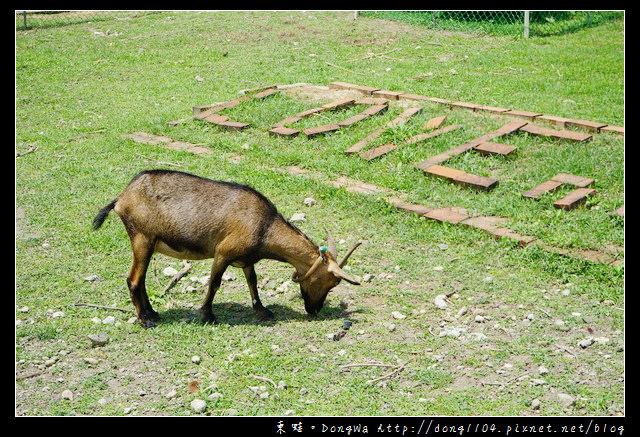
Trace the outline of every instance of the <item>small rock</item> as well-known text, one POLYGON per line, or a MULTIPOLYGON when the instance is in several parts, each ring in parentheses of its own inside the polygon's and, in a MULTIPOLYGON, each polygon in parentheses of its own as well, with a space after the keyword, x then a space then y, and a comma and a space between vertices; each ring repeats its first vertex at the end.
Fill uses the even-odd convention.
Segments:
POLYGON ((29 311, 29 307, 28 306, 24 306, 20 308, 19 307, 18 311, 21 312, 25 313, 29 311))
POLYGON ((100 360, 95 358, 90 357, 86 357, 82 360, 84 360, 84 362, 90 365, 94 365, 98 364, 100 360))
POLYGON ((387 328, 389 332, 394 332, 396 328, 396 325, 392 323, 384 322, 383 325, 384 326, 387 328))
POLYGON ((473 341, 480 341, 478 342, 484 341, 488 338, 485 334, 478 332, 473 332, 475 333, 470 333, 468 336, 469 339, 473 341))
POLYGON ((334 341, 338 341, 343 337, 346 335, 347 331, 345 330, 341 330, 333 335, 332 333, 330 338, 334 341))
POLYGON ((406 318, 407 316, 398 311, 394 311, 393 310, 392 315, 395 319, 401 320, 406 318))
POLYGON ((448 305, 446 301, 446 295, 442 294, 435 297, 437 298, 434 299, 434 303, 438 309, 445 309, 449 306, 448 305))
POLYGON ((565 332, 570 330, 570 327, 566 325, 566 323, 562 320, 556 320, 554 323, 555 327, 557 330, 565 332))
POLYGON ((305 213, 295 213, 290 219, 289 221, 292 222, 299 222, 306 221, 306 217, 305 213))
POLYGON ((269 397, 269 393, 265 391, 265 392, 260 393, 259 396, 260 398, 265 399, 269 397))
POLYGON ((579 346, 584 349, 594 344, 595 342, 594 338, 591 337, 583 340, 582 340, 579 342, 578 343, 579 346))
POLYGON ((455 317, 458 318, 463 316, 468 313, 468 308, 465 306, 463 306, 458 312, 455 317))
POLYGON ((191 401, 190 405, 194 412, 199 414, 204 412, 206 409, 206 402, 203 400, 199 399, 195 399, 191 401))
POLYGON ((218 392, 214 392, 208 396, 208 400, 215 401, 222 398, 223 396, 222 394, 218 392))
POLYGON ((450 247, 446 244, 437 244, 437 247, 441 250, 446 250, 450 247))
POLYGON ((531 379, 531 384, 534 386, 546 385, 546 381, 541 379, 531 379))
POLYGON ((106 333, 99 333, 97 334, 90 334, 87 336, 90 340, 92 344, 92 347, 101 347, 106 345, 109 341, 109 335, 106 333))
POLYGON ((175 268, 171 267, 166 267, 166 268, 162 270, 163 275, 172 277, 176 275, 178 272, 175 268))
POLYGON ((191 359, 192 362, 197 364, 200 363, 201 359, 199 356, 192 356, 191 359))
POLYGON ((542 375, 548 374, 548 369, 544 366, 539 366, 538 368, 538 372, 541 376, 542 375))
POLYGON ((287 410, 286 412, 285 410, 284 416, 290 416, 295 415, 295 411, 293 410, 287 410))
POLYGON ((89 281, 91 282, 95 281, 99 279, 99 276, 95 275, 91 275, 83 278, 85 281, 89 281))
POLYGON ((102 320, 101 323, 104 324, 114 324, 115 322, 115 317, 113 316, 108 316, 102 320))
POLYGON ((460 337, 461 333, 466 331, 466 328, 446 327, 445 326, 439 334, 439 337, 443 337, 447 336, 456 338, 460 337))
POLYGON ((65 313, 61 311, 58 311, 51 313, 51 317, 54 318, 60 318, 65 316, 65 313))
POLYGON ((292 281, 288 280, 285 280, 281 285, 276 288, 276 291, 280 293, 283 293, 288 291, 289 287, 293 284, 292 281))
POLYGON ((565 407, 567 407, 575 405, 575 399, 571 396, 567 394, 563 393, 558 393, 556 397, 559 403, 563 405, 565 407))
POLYGON ((309 206, 309 207, 314 205, 317 204, 317 201, 314 199, 310 197, 308 197, 303 200, 304 205, 309 206))
POLYGON ((74 397, 72 391, 67 389, 68 390, 64 390, 61 394, 61 398, 64 399, 72 401, 74 397))
POLYGON ((432 268, 432 270, 437 271, 443 271, 444 269, 444 267, 442 266, 436 266, 432 268))
POLYGON ((286 382, 281 380, 282 381, 279 381, 277 385, 277 389, 282 390, 286 389, 287 387, 287 386, 286 382))
POLYGON ((176 397, 177 397, 178 393, 177 390, 173 389, 171 390, 165 394, 165 397, 168 399, 172 399, 176 397))
POLYGON ((362 279, 363 282, 371 282, 374 277, 374 275, 370 274, 365 274, 362 279))
POLYGON ((236 275, 230 272, 224 272, 222 276, 222 281, 228 282, 229 281, 233 281, 237 279, 236 275))
POLYGON ((534 399, 531 404, 532 409, 537 410, 539 410, 541 405, 541 401, 538 399, 534 399))
POLYGON ((484 317, 481 315, 477 315, 474 320, 474 321, 478 323, 482 323, 485 322, 485 317, 484 317))
POLYGON ((343 323, 343 329, 348 330, 352 325, 352 321, 348 320, 344 320, 343 323))

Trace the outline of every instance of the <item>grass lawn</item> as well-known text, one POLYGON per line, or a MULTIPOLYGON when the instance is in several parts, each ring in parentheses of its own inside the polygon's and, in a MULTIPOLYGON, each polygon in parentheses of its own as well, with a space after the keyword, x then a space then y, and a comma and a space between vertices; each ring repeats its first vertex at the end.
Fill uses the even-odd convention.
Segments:
MULTIPOLYGON (((518 133, 499 140, 518 148, 514 157, 484 157, 472 151, 449 160, 446 166, 501 180, 493 191, 479 192, 425 175, 414 167, 425 159, 505 125, 512 119, 424 102, 422 113, 384 133, 371 144, 398 143, 421 132, 426 121, 441 114, 462 128, 421 143, 405 146, 371 162, 342 152, 402 111, 399 105, 335 133, 317 137, 275 138, 266 132, 273 123, 319 104, 294 89, 223 111, 232 119, 252 124, 242 132, 229 132, 191 117, 191 107, 236 99, 240 90, 274 84, 306 83, 321 86, 337 81, 624 126, 624 22, 613 22, 568 34, 528 40, 433 31, 414 25, 363 17, 354 21, 352 12, 174 12, 16 32, 16 153, 36 150, 15 159, 16 247, 16 415, 191 415, 191 400, 206 400, 206 415, 401 415, 621 415, 624 408, 624 219, 610 214, 624 204, 624 136, 597 132, 589 143, 577 143, 518 133), (147 277, 150 300, 163 319, 154 330, 127 322, 134 314, 107 308, 133 310, 125 282, 131 262, 130 244, 120 220, 113 213, 98 232, 91 231, 91 221, 99 209, 115 198, 135 174, 148 168, 168 168, 251 185, 271 199, 286 218, 303 211, 307 219, 297 225, 319 245, 328 227, 344 252, 357 240, 365 242, 350 260, 350 274, 371 279, 360 286, 340 284, 315 319, 306 315, 296 284, 286 284, 294 268, 272 260, 257 265, 262 302, 276 315, 275 321, 261 322, 253 313, 241 270, 228 269, 237 278, 224 282, 213 303, 218 325, 200 325, 197 310, 212 261, 196 261, 186 278, 165 293, 165 267, 181 268, 181 261, 156 254, 147 277), (346 176, 431 207, 464 207, 470 214, 503 216, 507 228, 573 254, 602 251, 620 262, 604 264, 547 250, 541 243, 524 247, 471 228, 428 220, 393 208, 381 196, 353 193, 330 183, 346 176), (567 186, 534 202, 521 194, 561 172, 593 178, 596 195, 573 211, 554 209, 553 202, 573 189, 567 186), (122 135, 141 131, 203 146, 211 151, 205 156, 135 142, 122 135), (107 345, 93 348, 87 334, 108 333, 107 345), (345 319, 354 323, 338 342, 329 337, 341 330, 345 319), (446 309, 435 306, 434 298, 448 294, 446 309), (343 367, 366 362, 396 366, 343 367), (290 173, 292 165, 308 171, 303 176, 290 173), (303 205, 307 196, 318 200, 314 206, 303 205), (175 127, 166 122, 187 118, 175 127)), ((352 107, 299 121, 296 129, 340 121, 361 110, 352 107)))

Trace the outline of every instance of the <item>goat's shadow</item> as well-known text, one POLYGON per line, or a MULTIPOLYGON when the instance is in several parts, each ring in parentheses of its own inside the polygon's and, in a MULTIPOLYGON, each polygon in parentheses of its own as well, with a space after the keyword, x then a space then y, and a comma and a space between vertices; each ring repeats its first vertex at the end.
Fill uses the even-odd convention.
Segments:
MULTIPOLYGON (((310 317, 304 310, 298 311, 290 306, 278 304, 265 305, 274 314, 274 318, 269 320, 262 319, 253 311, 252 307, 234 302, 213 303, 213 313, 216 317, 216 323, 220 325, 252 325, 269 326, 288 321, 312 321, 335 320, 344 318, 359 311, 347 311, 347 305, 341 301, 336 304, 325 304, 322 310, 316 315, 310 317)), ((197 309, 177 308, 172 308, 165 311, 159 310, 160 320, 156 323, 160 326, 166 324, 188 323, 201 324, 200 313, 197 309)))

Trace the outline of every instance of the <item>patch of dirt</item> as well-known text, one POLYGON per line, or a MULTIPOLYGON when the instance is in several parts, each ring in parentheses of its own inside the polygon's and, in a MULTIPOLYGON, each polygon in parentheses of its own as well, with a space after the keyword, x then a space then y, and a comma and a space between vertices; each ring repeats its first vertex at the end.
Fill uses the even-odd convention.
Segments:
POLYGON ((316 103, 320 103, 323 104, 337 100, 347 98, 359 99, 363 97, 362 93, 353 90, 337 89, 333 89, 326 86, 304 85, 281 89, 281 92, 295 99, 301 99, 316 103))
POLYGON ((24 240, 40 238, 42 236, 40 232, 32 229, 29 224, 28 220, 25 216, 25 209, 16 206, 15 217, 15 235, 16 239, 24 240))

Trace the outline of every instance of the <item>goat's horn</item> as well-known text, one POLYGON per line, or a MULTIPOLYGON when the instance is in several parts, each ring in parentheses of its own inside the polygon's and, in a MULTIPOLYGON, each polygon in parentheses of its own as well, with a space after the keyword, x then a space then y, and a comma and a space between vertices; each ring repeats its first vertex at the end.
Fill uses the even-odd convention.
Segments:
POLYGON ((360 241, 358 241, 348 252, 345 256, 340 262, 339 265, 341 268, 346 265, 348 259, 355 250, 358 247, 363 243, 360 241))
POLYGON ((325 230, 327 234, 327 240, 328 252, 332 255, 334 259, 337 258, 337 253, 336 244, 334 239, 331 234, 327 228, 325 228, 325 230))
POLYGON ((335 276, 340 279, 343 279, 348 282, 354 285, 360 285, 360 283, 355 279, 346 274, 336 263, 330 263, 328 270, 335 276))

